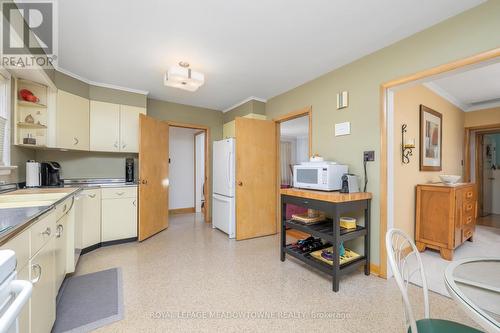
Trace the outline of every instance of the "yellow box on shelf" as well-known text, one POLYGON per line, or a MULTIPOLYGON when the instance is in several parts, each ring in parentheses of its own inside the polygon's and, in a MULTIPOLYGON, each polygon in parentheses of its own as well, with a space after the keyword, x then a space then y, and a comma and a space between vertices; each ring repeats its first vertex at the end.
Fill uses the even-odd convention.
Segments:
POLYGON ((340 227, 348 229, 354 229, 357 227, 356 223, 356 219, 351 217, 340 217, 340 227))

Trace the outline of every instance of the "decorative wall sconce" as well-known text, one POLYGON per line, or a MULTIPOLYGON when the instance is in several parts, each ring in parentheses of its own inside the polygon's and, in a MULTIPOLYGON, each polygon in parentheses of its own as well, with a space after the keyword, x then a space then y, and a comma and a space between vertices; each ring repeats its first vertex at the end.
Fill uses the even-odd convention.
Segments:
POLYGON ((405 134, 407 131, 407 124, 403 124, 402 127, 402 162, 403 164, 407 164, 410 162, 410 158, 408 157, 412 156, 412 149, 415 148, 415 139, 405 139, 405 134))

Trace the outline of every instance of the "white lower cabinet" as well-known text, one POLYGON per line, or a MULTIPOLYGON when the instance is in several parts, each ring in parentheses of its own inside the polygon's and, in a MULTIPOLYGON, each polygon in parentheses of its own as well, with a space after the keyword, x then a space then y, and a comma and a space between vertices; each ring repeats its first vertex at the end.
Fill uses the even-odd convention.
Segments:
MULTIPOLYGON (((21 333, 25 333, 29 332, 29 326, 30 322, 29 313, 29 304, 30 302, 28 301, 23 308, 18 318, 19 328, 19 332, 21 333)), ((17 279, 22 280, 30 280, 30 271, 31 265, 27 264, 17 272, 17 279)))
POLYGON ((101 230, 102 242, 131 238, 137 237, 137 187, 126 187, 124 188, 108 188, 102 189, 102 225, 101 230))
POLYGON ((52 237, 47 244, 46 244, 30 259, 30 279, 33 284, 32 296, 30 302, 30 333, 45 333, 50 332, 54 323, 56 314, 55 279, 55 265, 56 267, 54 248, 55 238, 52 237))
POLYGON ((89 189, 81 192, 80 202, 81 201, 80 222, 82 226, 82 247, 85 248, 101 243, 101 189, 89 189))
POLYGON ((55 296, 57 296, 58 291, 64 279, 66 274, 66 270, 68 253, 68 249, 67 245, 68 241, 68 234, 66 229, 68 225, 69 220, 68 215, 64 215, 56 224, 55 237, 54 243, 55 267, 55 296))
POLYGON ((121 199, 102 199, 102 240, 103 242, 123 239, 137 237, 137 217, 136 198, 125 198, 121 199))

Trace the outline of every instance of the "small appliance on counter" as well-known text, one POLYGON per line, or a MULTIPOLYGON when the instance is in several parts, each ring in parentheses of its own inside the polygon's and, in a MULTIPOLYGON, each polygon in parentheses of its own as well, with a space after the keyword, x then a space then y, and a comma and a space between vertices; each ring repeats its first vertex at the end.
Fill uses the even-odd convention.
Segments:
POLYGON ((41 176, 41 186, 45 186, 54 187, 60 186, 63 184, 60 178, 61 167, 58 162, 50 161, 42 162, 40 167, 41 171, 40 170, 41 176))
POLYGON ((41 185, 41 175, 40 171, 41 167, 40 163, 33 160, 28 160, 26 164, 26 187, 30 188, 35 187, 40 187, 41 185))
POLYGON ((348 166, 335 163, 337 162, 321 161, 315 162, 304 162, 299 165, 293 165, 293 187, 326 191, 334 191, 342 189, 342 181, 341 179, 344 174, 348 173, 348 166))
POLYGON ((132 158, 126 158, 125 163, 125 180, 127 183, 131 183, 134 182, 135 178, 134 177, 134 159, 132 158))
POLYGON ((350 174, 344 174, 342 177, 342 187, 340 191, 342 193, 353 193, 360 192, 359 186, 358 183, 358 179, 356 175, 350 174))

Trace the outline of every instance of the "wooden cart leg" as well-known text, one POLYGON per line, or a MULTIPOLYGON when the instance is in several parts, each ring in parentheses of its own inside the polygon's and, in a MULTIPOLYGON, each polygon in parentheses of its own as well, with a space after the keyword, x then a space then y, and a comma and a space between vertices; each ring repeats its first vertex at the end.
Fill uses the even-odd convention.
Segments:
POLYGON ((281 223, 281 236, 280 255, 280 259, 283 263, 285 261, 285 257, 286 239, 286 229, 285 225, 286 215, 286 205, 287 204, 282 201, 281 205, 282 215, 281 213, 282 218, 281 223))
POLYGON ((365 270, 365 275, 370 275, 370 229, 371 207, 371 200, 367 200, 367 209, 365 209, 365 227, 367 232, 364 238, 364 245, 365 249, 364 250, 366 259, 365 270))

